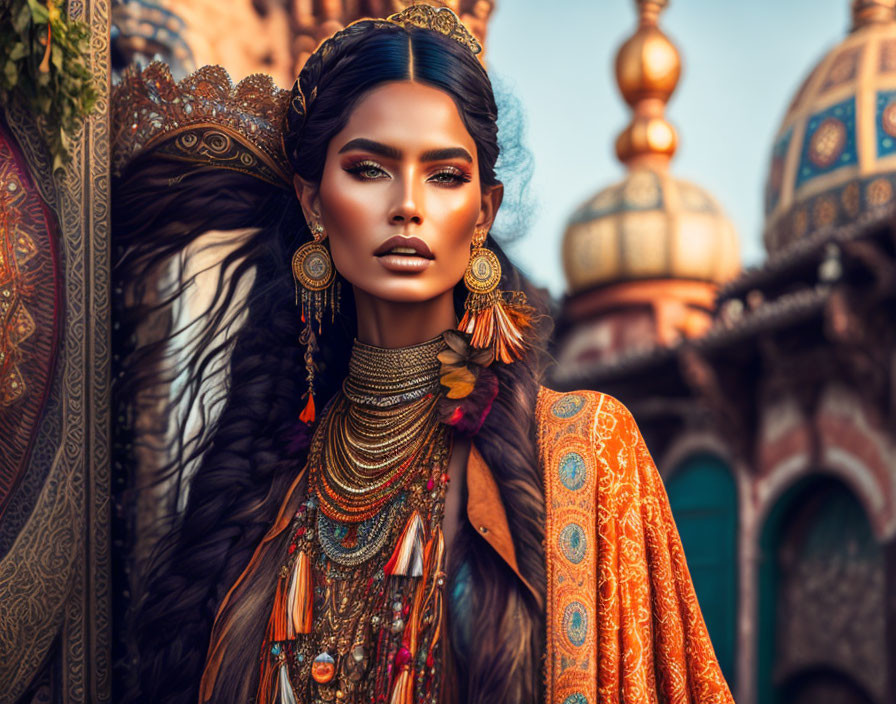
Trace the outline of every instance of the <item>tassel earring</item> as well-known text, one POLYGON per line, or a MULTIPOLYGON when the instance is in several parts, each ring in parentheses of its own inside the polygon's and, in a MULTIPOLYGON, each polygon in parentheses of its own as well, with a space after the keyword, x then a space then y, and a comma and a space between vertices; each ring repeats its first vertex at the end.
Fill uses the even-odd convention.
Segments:
POLYGON ((465 304, 465 313, 457 329, 472 335, 470 344, 477 349, 494 348, 495 358, 504 363, 510 363, 522 357, 527 346, 526 335, 532 330, 534 309, 528 304, 524 293, 519 291, 505 293, 498 288, 502 273, 500 262, 496 254, 484 246, 488 232, 486 228, 477 228, 473 238, 471 255, 464 277, 465 284, 469 292, 465 304))
POLYGON ((292 266, 296 292, 296 305, 301 305, 301 320, 304 325, 299 340, 305 347, 304 357, 308 386, 305 406, 299 417, 301 421, 309 425, 315 421, 316 413, 313 395, 316 366, 314 360, 314 355, 318 347, 317 338, 322 332, 322 324, 325 313, 329 311, 332 323, 339 308, 339 283, 334 284, 335 270, 328 249, 323 243, 326 236, 323 226, 319 223, 309 226, 314 240, 301 246, 293 255, 292 266))

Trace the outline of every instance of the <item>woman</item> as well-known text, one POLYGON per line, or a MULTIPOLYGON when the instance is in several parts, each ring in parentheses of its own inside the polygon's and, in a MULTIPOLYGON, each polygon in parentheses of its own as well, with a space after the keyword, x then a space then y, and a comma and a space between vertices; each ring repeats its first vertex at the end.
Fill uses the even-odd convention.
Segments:
MULTIPOLYGON (((249 161, 217 169, 212 190, 208 168, 170 173, 182 161, 216 162, 184 137, 136 157, 118 187, 116 221, 122 283, 137 280, 205 229, 234 229, 258 224, 224 260, 223 305, 211 304, 185 388, 199 389, 204 368, 233 341, 221 416, 166 466, 181 480, 193 465, 185 509, 155 555, 135 622, 138 661, 134 696, 142 701, 371 702, 730 702, 706 633, 661 483, 630 415, 616 400, 591 392, 561 395, 540 387, 545 345, 544 303, 511 265, 489 233, 503 198, 497 175, 497 110, 488 78, 476 56, 480 46, 450 12, 417 5, 387 19, 358 21, 331 37, 309 58, 291 94, 282 141, 293 173, 294 196, 269 195, 270 171, 244 191, 249 161), (241 280, 252 279, 238 327, 224 322, 241 280)), ((160 342, 131 354, 120 396, 125 404, 146 387, 160 342)), ((247 130, 229 121, 222 130, 260 158, 271 154, 245 141, 247 130)), ((133 306, 121 312, 126 328, 146 311, 133 306)))

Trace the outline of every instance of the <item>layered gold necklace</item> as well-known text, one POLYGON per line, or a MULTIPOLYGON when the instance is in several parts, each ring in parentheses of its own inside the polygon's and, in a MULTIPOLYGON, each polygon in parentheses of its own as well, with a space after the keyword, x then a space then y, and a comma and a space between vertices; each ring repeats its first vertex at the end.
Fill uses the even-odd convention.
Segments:
POLYGON ((441 632, 444 580, 444 545, 441 529, 450 453, 450 429, 438 421, 440 363, 435 356, 447 346, 441 337, 408 348, 386 349, 355 342, 344 387, 325 411, 310 448, 308 497, 295 516, 288 558, 281 568, 262 659, 258 704, 320 702, 411 704, 438 701, 441 689, 441 632))

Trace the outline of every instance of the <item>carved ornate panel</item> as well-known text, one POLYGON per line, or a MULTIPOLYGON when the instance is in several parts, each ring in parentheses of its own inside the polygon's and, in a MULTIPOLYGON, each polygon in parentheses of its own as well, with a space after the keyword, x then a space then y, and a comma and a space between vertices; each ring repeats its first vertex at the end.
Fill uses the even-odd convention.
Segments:
POLYGON ((0 702, 110 702, 109 544, 109 296, 108 153, 109 0, 69 0, 67 14, 89 25, 92 49, 86 61, 100 95, 94 113, 72 142, 73 160, 55 178, 34 117, 14 101, 2 106, 4 125, 0 139, 0 183, 5 189, 0 205, 0 296, 11 304, 0 310, 0 563, 0 702))

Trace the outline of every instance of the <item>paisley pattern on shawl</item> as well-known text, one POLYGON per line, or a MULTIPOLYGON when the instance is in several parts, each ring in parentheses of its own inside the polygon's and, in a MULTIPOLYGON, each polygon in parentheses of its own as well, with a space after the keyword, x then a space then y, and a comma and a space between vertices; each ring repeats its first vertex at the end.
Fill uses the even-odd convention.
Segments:
POLYGON ((687 704, 728 704, 734 702, 718 665, 698 604, 663 484, 630 412, 616 399, 590 390, 564 394, 542 389, 536 410, 547 503, 546 546, 548 590, 546 683, 548 704, 687 704))

